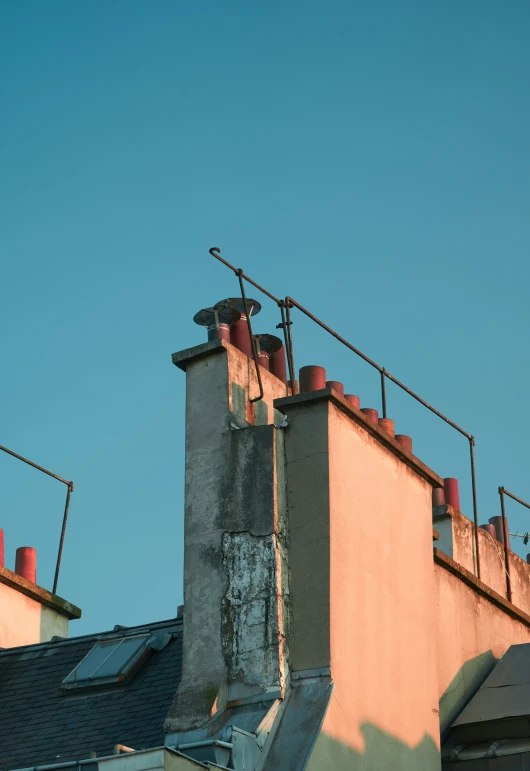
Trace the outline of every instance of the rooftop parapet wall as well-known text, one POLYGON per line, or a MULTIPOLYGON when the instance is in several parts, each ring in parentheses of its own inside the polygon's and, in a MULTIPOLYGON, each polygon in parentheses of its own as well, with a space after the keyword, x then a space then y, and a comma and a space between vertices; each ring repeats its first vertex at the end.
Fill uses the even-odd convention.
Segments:
POLYGON ((435 548, 435 567, 436 645, 432 652, 433 664, 437 667, 440 705, 439 710, 441 736, 445 737, 453 722, 476 692, 498 660, 511 645, 530 641, 530 616, 521 612, 467 570, 435 548))
MULTIPOLYGON (((439 769, 439 742, 437 676, 432 660, 435 638, 431 504, 432 488, 443 484, 440 478, 331 388, 275 401, 275 406, 287 415, 288 425, 285 434, 292 611, 291 662, 293 672, 331 673, 334 687, 321 732, 341 746, 345 754, 336 763, 326 755, 328 744, 317 741, 310 763, 312 769, 349 768, 348 757, 365 752, 363 727, 368 724, 402 742, 404 753, 386 759, 396 771, 426 771, 439 769), (417 764, 410 766, 410 749, 419 746, 428 737, 429 756, 419 754, 417 764)), ((366 769, 387 767, 382 762, 367 761, 366 769)))
POLYGON ((7 648, 47 641, 54 636, 68 637, 68 621, 81 617, 81 610, 65 600, 51 593, 4 567, 0 567, 0 648, 7 648))
MULTIPOLYGON (((475 562, 474 527, 473 522, 460 512, 447 504, 433 508, 433 523, 440 535, 438 548, 457 563, 472 573, 476 573, 475 562)), ((503 597, 507 597, 507 578, 505 568, 505 555, 504 546, 486 531, 478 528, 481 572, 481 581, 503 597)), ((509 555, 512 597, 510 602, 527 614, 530 614, 530 565, 510 550, 509 555)))

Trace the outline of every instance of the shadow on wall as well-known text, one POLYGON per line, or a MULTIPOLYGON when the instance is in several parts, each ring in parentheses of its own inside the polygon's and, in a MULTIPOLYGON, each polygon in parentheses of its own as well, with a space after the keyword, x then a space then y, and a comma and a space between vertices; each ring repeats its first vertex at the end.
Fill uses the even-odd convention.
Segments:
POLYGON ((490 649, 482 654, 464 663, 445 691, 440 700, 440 727, 442 742, 445 740, 452 724, 479 689, 498 661, 490 649))
POLYGON ((365 744, 365 751, 361 753, 322 732, 318 738, 306 768, 307 771, 438 771, 441 766, 440 752, 431 737, 426 736, 416 747, 411 748, 394 737, 382 731, 371 724, 367 723, 360 726, 365 744))

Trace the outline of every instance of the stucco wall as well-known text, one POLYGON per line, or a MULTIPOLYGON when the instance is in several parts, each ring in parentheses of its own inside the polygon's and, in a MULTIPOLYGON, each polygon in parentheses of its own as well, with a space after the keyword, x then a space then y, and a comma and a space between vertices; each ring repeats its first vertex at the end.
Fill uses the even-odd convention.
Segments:
MULTIPOLYGON (((432 563, 431 486, 337 408, 330 405, 329 439, 330 443, 330 518, 331 668, 335 686, 323 728, 326 734, 363 752, 367 726, 393 738, 409 749, 421 744, 428 735, 435 747, 439 737, 437 714, 437 687, 432 665, 434 638, 433 578, 432 563)), ((433 753, 431 760, 423 757, 423 769, 436 768, 439 762, 433 753)), ((413 768, 400 763, 399 753, 394 759, 393 768, 413 768)))
POLYGON ((361 768, 374 770, 388 767, 405 771, 439 769, 439 738, 437 676, 432 660, 435 641, 431 506, 431 485, 352 419, 326 399, 303 405, 284 406, 289 418, 286 443, 293 623, 291 658, 295 671, 330 665, 334 688, 321 732, 308 766, 312 770, 361 768), (387 742, 366 740, 373 736, 386 737, 387 742))
POLYGON ((436 645, 433 651, 433 660, 437 665, 440 706, 440 726, 443 735, 489 673, 496 662, 511 645, 530 641, 530 629, 520 621, 512 617, 441 566, 436 564, 434 573, 436 592, 436 645))
POLYGON ((68 633, 68 621, 66 617, 34 600, 11 587, 0 583, 0 647, 7 648, 36 643, 48 640, 55 635, 66 637, 68 633))

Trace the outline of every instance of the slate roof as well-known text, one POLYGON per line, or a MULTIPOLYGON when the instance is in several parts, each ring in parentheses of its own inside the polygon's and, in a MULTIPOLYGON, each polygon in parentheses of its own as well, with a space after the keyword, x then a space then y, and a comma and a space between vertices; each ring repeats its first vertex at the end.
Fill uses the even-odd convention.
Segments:
POLYGON ((106 633, 8 649, 0 651, 0 759, 11 769, 85 759, 93 752, 100 756, 112 754, 115 745, 121 743, 136 749, 147 749, 164 744, 163 724, 181 676, 182 656, 182 617, 142 626, 117 629, 106 633), (60 687, 62 681, 101 637, 118 638, 148 630, 153 633, 172 633, 172 638, 165 648, 151 655, 128 682, 98 691, 88 688, 80 692, 63 692, 60 687))

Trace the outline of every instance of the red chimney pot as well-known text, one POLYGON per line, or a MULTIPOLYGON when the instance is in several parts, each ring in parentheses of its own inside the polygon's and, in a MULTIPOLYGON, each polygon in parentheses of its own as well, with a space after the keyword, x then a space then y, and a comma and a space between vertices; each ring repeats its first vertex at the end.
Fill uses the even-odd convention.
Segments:
POLYGON ((378 425, 378 411, 374 409, 370 408, 362 408, 361 410, 370 421, 376 425, 378 425))
POLYGON ((270 356, 270 372, 284 383, 287 383, 287 374, 286 367, 285 348, 283 344, 278 351, 272 353, 270 356))
POLYGON ((337 381, 333 381, 329 380, 331 381, 326 381, 326 387, 335 390, 343 399, 344 397, 344 386, 341 382, 337 381))
POLYGON ((412 454, 412 439, 410 436, 398 434, 399 435, 395 435, 395 439, 401 446, 404 450, 411 454, 412 454))
POLYGON ((486 531, 491 537, 496 538, 496 531, 494 525, 489 523, 487 524, 480 525, 480 528, 486 531))
POLYGON ((352 404, 355 408, 360 409, 360 398, 357 396, 353 394, 345 394, 345 399, 352 404))
MULTIPOLYGON (((489 523, 495 528, 496 534, 496 538, 503 546, 505 542, 504 539, 503 525, 502 516, 498 515, 489 518, 489 523)), ((508 544, 507 542, 508 550, 510 547, 510 540, 508 534, 508 544)), ((507 523, 507 531, 508 529, 508 521, 507 523)))
POLYGON ((380 429, 391 437, 393 438, 395 433, 395 428, 394 421, 390 419, 386 418, 379 418, 378 423, 380 429))
POLYGON ((23 546, 18 548, 16 551, 15 573, 23 577, 34 584, 36 583, 36 550, 32 547, 23 546))
POLYGON ((444 490, 446 503, 451 506, 458 511, 460 511, 460 504, 459 495, 458 480, 454 478, 444 478, 444 490))
POLYGON ((440 488, 433 488, 432 493, 432 506, 435 507, 445 504, 445 496, 443 488, 439 487, 440 488))
POLYGON ((299 372, 300 392, 305 393, 326 389, 326 370, 322 367, 314 365, 309 365, 301 368, 299 372))

